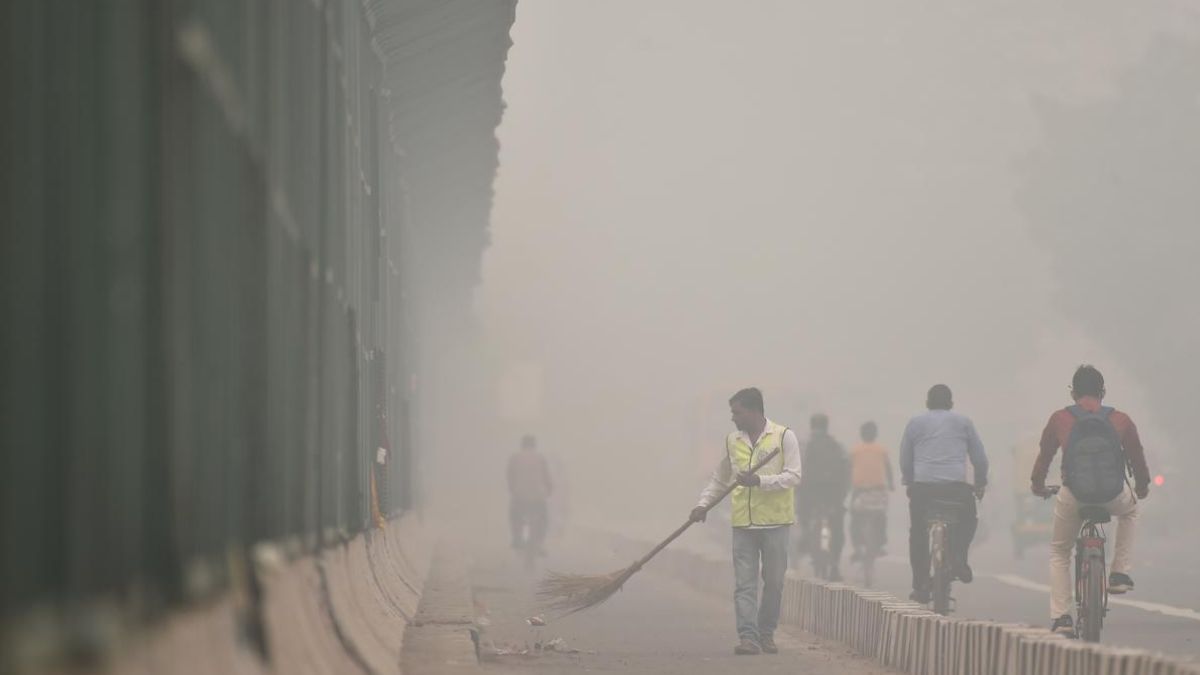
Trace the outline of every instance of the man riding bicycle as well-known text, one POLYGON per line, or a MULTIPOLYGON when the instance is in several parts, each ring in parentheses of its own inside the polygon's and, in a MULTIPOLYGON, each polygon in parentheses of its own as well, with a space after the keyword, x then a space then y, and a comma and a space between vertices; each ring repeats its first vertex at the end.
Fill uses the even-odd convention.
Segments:
POLYGON ((929 389, 926 404, 929 412, 914 417, 906 426, 900 449, 901 474, 910 502, 910 533, 909 540, 913 590, 911 600, 924 603, 929 602, 931 593, 929 540, 927 522, 930 511, 939 503, 958 504, 959 516, 949 527, 950 552, 955 578, 967 584, 973 580, 973 573, 968 563, 968 551, 977 527, 976 500, 982 498, 987 481, 988 460, 982 443, 973 423, 968 417, 952 411, 953 401, 951 389, 942 383, 929 389), (968 483, 968 462, 974 469, 974 486, 968 483))
POLYGON ((1108 593, 1121 594, 1133 590, 1135 584, 1131 578, 1133 537, 1138 513, 1137 500, 1147 498, 1150 478, 1143 448, 1135 425, 1129 416, 1101 403, 1106 393, 1103 375, 1094 366, 1082 365, 1074 373, 1071 392, 1076 405, 1056 411, 1045 427, 1031 477, 1032 493, 1045 497, 1053 495, 1044 482, 1057 449, 1062 448, 1063 487, 1059 490, 1055 505, 1050 564, 1052 631, 1073 636, 1074 626, 1070 613, 1072 590, 1070 566, 1073 546, 1082 524, 1080 505, 1102 505, 1117 521, 1114 554, 1108 584, 1108 593), (1136 486, 1131 489, 1125 478, 1127 470, 1132 473, 1136 486))
POLYGON ((803 525, 801 547, 804 552, 815 554, 820 548, 821 519, 825 518, 830 530, 828 570, 829 581, 841 581, 839 565, 844 542, 845 501, 850 487, 849 458, 843 446, 829 434, 829 419, 825 414, 813 414, 810 420, 811 435, 804 448, 802 464, 804 468, 800 486, 796 493, 796 512, 803 525))
POLYGON ((883 555, 883 547, 886 543, 886 529, 888 492, 894 491, 894 476, 887 449, 877 441, 878 430, 875 422, 869 421, 860 426, 861 443, 851 450, 851 539, 854 550, 851 561, 858 561, 869 555, 873 557, 883 555))

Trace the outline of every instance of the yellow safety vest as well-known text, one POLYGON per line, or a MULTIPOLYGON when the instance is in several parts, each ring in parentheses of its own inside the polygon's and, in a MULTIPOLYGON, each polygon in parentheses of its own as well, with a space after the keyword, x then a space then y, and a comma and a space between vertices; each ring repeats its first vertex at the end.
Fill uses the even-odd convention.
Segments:
MULTIPOLYGON (((736 486, 731 495, 732 513, 732 526, 737 527, 789 525, 795 523, 794 489, 765 491, 757 487, 736 486)), ((741 434, 735 432, 727 435, 726 448, 734 474, 747 470, 778 447, 781 451, 758 472, 763 475, 782 474, 785 463, 782 450, 783 435, 788 428, 769 422, 753 449, 741 434)))

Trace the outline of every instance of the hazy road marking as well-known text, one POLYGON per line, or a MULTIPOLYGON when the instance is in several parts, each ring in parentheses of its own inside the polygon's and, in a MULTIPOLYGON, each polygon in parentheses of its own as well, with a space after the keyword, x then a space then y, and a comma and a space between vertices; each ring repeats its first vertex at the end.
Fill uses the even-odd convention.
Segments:
MULTIPOLYGON (((1127 599, 1122 597, 1110 596, 1109 601, 1110 605, 1126 606, 1153 613, 1158 613, 1169 617, 1185 619, 1200 622, 1200 612, 1191 609, 1177 607, 1159 603, 1127 599)), ((977 575, 984 578, 991 578, 1011 586, 1045 594, 1050 594, 1050 586, 1013 574, 998 574, 982 573, 977 575)), ((895 555, 890 555, 882 558, 888 562, 907 565, 907 560, 895 555)))
MULTIPOLYGON (((1176 607, 1158 603, 1134 600, 1110 596, 1109 601, 1111 605, 1127 606, 1149 612, 1162 614, 1170 617, 1200 621, 1200 612, 1190 609, 1176 607)), ((1050 586, 1015 575, 1007 574, 989 574, 984 576, 993 578, 1001 582, 1012 586, 1046 594, 1050 594, 1050 586)))
POLYGON ((984 574, 980 576, 993 578, 1004 583, 1021 588, 1037 592, 1041 592, 1049 594, 1051 590, 1050 586, 1033 581, 1016 575, 1006 574, 984 574))

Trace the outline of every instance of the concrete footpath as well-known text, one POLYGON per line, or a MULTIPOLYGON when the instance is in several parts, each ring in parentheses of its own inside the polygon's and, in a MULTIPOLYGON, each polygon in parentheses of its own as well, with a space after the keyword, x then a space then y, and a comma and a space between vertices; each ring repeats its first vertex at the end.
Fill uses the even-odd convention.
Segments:
POLYGON ((465 565, 466 557, 455 548, 442 543, 434 556, 417 611, 404 632, 404 643, 401 655, 401 671, 408 675, 463 675, 480 672, 475 641, 475 617, 469 573, 465 565))
POLYGON ((531 626, 526 620, 538 614, 532 589, 545 569, 582 573, 613 571, 630 563, 596 541, 578 537, 552 542, 550 555, 538 563, 536 570, 526 570, 511 550, 482 544, 473 547, 471 572, 476 613, 482 621, 481 653, 484 670, 500 673, 534 672, 550 674, 587 671, 705 675, 737 671, 747 673, 843 673, 857 675, 893 672, 867 660, 853 656, 841 645, 827 644, 789 627, 782 627, 776 636, 780 655, 734 656, 735 635, 732 600, 700 592, 656 570, 653 562, 628 582, 624 590, 597 608, 559 620, 546 615, 546 627, 531 626))

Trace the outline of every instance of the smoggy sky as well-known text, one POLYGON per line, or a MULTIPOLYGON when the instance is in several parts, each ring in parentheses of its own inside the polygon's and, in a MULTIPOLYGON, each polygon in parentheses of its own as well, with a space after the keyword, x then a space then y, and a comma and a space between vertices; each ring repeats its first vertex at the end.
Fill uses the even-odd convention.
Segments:
POLYGON ((1111 401, 1139 413, 1141 386, 1112 356, 1060 314, 1055 289, 1070 281, 1035 242, 1018 202, 1021 161, 1043 141, 1036 100, 1083 101, 1107 95, 1118 77, 1160 34, 1198 35, 1200 14, 1185 2, 981 3, 781 2, 521 0, 504 82, 507 110, 498 134, 502 146, 490 247, 477 305, 497 372, 524 374, 515 388, 532 401, 505 423, 500 454, 517 431, 531 428, 595 487, 625 480, 648 486, 681 469, 680 493, 697 492, 693 465, 715 463, 728 425, 724 399, 742 385, 762 386, 772 418, 801 427, 817 407, 833 416, 834 433, 851 440, 861 420, 879 419, 883 441, 896 445, 905 419, 921 409, 927 386, 942 381, 954 388, 959 409, 975 418, 994 456, 1036 433, 1053 407, 1065 405, 1071 371, 1079 362, 1093 361, 1108 374, 1111 401))

